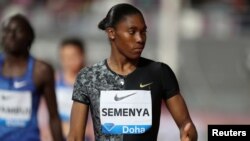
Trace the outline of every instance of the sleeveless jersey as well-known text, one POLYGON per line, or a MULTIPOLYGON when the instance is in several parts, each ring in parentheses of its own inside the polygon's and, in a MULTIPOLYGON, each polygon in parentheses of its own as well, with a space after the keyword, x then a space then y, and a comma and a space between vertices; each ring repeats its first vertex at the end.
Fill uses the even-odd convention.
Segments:
POLYGON ((73 103, 71 99, 73 90, 73 86, 66 84, 62 73, 59 73, 59 76, 56 82, 56 95, 58 107, 58 112, 59 110, 60 117, 62 121, 69 122, 70 118, 70 115, 72 104, 73 103))
POLYGON ((4 58, 3 56, 0 56, 0 114, 0 140, 3 141, 39 141, 40 139, 38 124, 37 119, 37 113, 38 107, 40 100, 40 95, 37 90, 33 81, 33 74, 35 59, 30 56, 28 60, 28 63, 26 71, 24 75, 17 77, 7 77, 2 74, 4 58))

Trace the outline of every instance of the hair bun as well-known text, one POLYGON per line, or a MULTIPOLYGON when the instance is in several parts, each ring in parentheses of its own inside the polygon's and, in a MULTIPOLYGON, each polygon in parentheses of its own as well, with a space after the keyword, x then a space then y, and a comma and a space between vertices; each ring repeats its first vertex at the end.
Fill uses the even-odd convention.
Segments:
POLYGON ((107 18, 106 17, 98 24, 98 28, 102 30, 105 30, 107 26, 107 18))

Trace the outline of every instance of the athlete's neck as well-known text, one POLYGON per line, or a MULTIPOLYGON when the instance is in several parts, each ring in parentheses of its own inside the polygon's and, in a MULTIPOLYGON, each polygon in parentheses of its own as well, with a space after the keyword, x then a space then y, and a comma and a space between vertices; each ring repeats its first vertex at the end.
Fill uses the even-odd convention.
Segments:
POLYGON ((5 56, 2 72, 1 72, 4 76, 11 77, 15 77, 22 76, 25 72, 27 67, 28 61, 28 55, 17 55, 5 54, 5 56))
POLYGON ((120 56, 112 54, 111 55, 107 60, 107 63, 110 69, 118 74, 126 76, 127 75, 134 71, 136 69, 138 61, 139 61, 139 58, 135 60, 131 60, 123 56, 120 56))
POLYGON ((20 64, 24 64, 24 63, 26 64, 29 57, 29 54, 17 54, 13 55, 15 54, 10 54, 6 53, 5 55, 4 64, 7 65, 11 65, 15 66, 20 64))
POLYGON ((75 81, 76 77, 78 73, 79 72, 68 71, 64 71, 63 75, 65 83, 71 85, 73 85, 75 81))

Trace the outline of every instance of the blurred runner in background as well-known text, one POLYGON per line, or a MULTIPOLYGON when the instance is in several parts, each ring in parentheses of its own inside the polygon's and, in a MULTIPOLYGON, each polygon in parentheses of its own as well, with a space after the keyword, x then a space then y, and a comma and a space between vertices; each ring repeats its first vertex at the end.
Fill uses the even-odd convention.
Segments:
MULTIPOLYGON (((72 100, 73 86, 77 75, 81 68, 82 69, 86 64, 86 60, 85 49, 83 41, 81 39, 74 37, 70 37, 62 40, 59 47, 59 52, 60 68, 57 72, 56 79, 56 94, 58 106, 59 113, 62 121, 62 125, 64 137, 68 136, 69 129, 69 125, 70 115, 72 104, 72 100)), ((85 137, 85 141, 90 141, 94 140, 93 131, 93 129, 91 119, 88 120, 87 132, 85 137)), ((45 134, 43 135, 48 137, 43 137, 45 141, 49 140, 49 134, 46 130, 46 118, 43 118, 42 121, 43 122, 41 126, 45 129, 43 129, 44 133, 45 134)), ((41 113, 41 117, 44 117, 46 114, 46 107, 45 103, 42 103, 41 106, 43 112, 41 113)))
POLYGON ((63 139, 59 115, 57 109, 54 81, 54 72, 53 67, 44 62, 36 59, 30 55, 30 49, 35 37, 34 31, 30 23, 27 18, 19 14, 18 14, 11 17, 3 23, 1 43, 4 48, 4 52, 0 58, 0 123, 0 141, 40 141, 40 136, 37 119, 37 112, 41 96, 43 96, 48 106, 50 127, 52 132, 53 141, 62 141, 63 139))

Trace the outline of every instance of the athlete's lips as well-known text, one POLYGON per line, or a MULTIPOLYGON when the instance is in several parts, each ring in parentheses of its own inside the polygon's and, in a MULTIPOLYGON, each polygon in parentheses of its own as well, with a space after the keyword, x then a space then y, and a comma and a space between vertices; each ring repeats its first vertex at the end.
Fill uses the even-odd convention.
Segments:
POLYGON ((141 47, 137 47, 133 49, 135 52, 142 52, 144 48, 143 46, 141 47))
POLYGON ((144 45, 142 44, 140 44, 136 46, 133 48, 136 50, 143 50, 144 49, 144 45))

